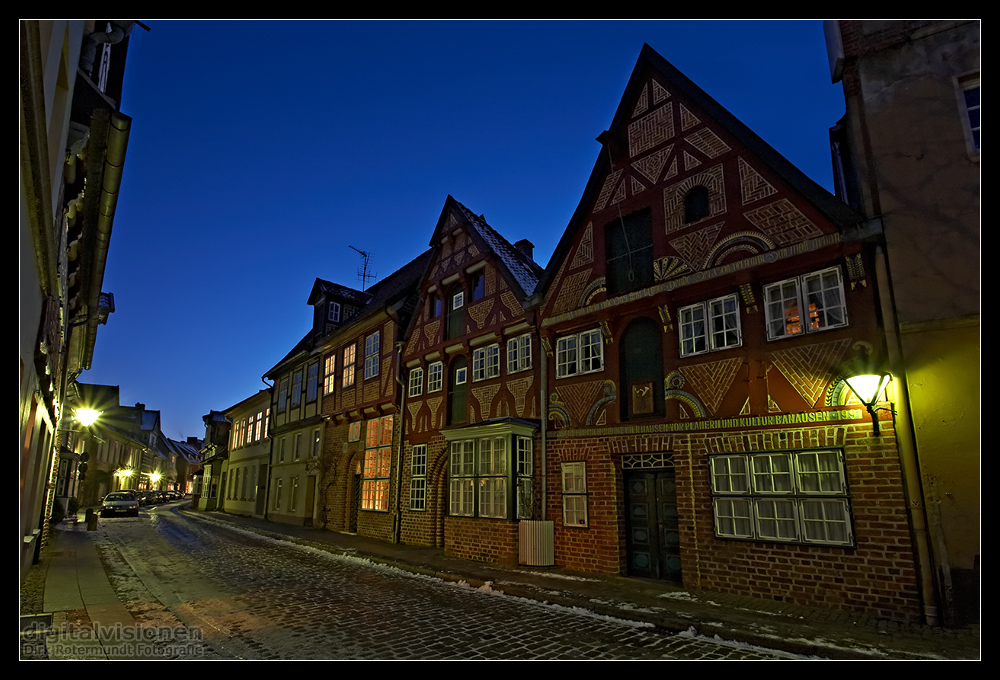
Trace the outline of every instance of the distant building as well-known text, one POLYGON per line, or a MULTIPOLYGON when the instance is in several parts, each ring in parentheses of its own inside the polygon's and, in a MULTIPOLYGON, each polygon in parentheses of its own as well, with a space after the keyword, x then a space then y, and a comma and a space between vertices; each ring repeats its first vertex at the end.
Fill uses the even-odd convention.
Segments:
POLYGON ((231 422, 228 463, 225 486, 221 491, 223 509, 228 512, 245 516, 265 517, 266 497, 271 441, 269 437, 270 415, 270 390, 262 389, 256 394, 238 403, 225 411, 226 416, 231 422))
POLYGON ((838 21, 825 24, 832 79, 843 83, 847 114, 831 132, 839 195, 884 231, 884 248, 878 252, 875 265, 887 273, 892 295, 881 300, 889 354, 896 381, 897 436, 905 459, 920 463, 910 474, 909 501, 922 564, 929 618, 939 617, 950 624, 977 619, 980 582, 981 485, 980 426, 981 169, 980 164, 980 21, 838 21))

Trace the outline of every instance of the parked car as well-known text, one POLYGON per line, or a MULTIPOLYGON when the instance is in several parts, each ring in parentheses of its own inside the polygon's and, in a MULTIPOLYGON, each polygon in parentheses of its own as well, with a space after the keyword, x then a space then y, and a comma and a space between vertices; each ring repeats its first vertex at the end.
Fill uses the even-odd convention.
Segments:
POLYGON ((105 517, 117 515, 125 515, 135 517, 139 516, 139 503, 134 493, 130 492, 113 492, 105 496, 102 505, 100 516, 105 517))

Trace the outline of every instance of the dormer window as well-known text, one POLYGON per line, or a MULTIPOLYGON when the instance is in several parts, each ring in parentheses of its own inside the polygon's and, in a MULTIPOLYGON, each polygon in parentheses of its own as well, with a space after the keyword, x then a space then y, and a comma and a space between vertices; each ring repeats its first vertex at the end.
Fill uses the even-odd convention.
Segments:
POLYGON ((339 323, 341 318, 341 307, 340 303, 332 301, 328 303, 328 311, 327 318, 329 322, 339 323))

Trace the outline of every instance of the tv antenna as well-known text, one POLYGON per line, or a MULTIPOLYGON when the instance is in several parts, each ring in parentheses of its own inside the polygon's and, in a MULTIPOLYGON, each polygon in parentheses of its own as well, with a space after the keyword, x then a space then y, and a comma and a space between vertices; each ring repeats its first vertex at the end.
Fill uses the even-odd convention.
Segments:
POLYGON ((367 280, 376 278, 377 274, 369 272, 368 266, 371 253, 359 249, 349 244, 349 248, 361 255, 363 263, 361 268, 359 268, 357 273, 362 282, 362 291, 367 290, 367 280))

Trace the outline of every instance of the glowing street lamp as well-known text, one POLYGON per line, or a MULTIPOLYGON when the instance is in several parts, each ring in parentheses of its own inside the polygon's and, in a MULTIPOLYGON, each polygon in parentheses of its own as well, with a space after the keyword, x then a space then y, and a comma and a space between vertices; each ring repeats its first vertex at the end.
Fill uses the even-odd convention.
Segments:
POLYGON ((77 421, 84 427, 90 427, 98 418, 103 412, 88 408, 77 408, 75 411, 77 421))
POLYGON ((891 374, 876 367, 867 351, 863 351, 861 356, 856 359, 852 368, 844 379, 848 386, 863 404, 872 418, 874 436, 880 436, 879 424, 876 405, 879 397, 883 392, 891 378, 891 374))

